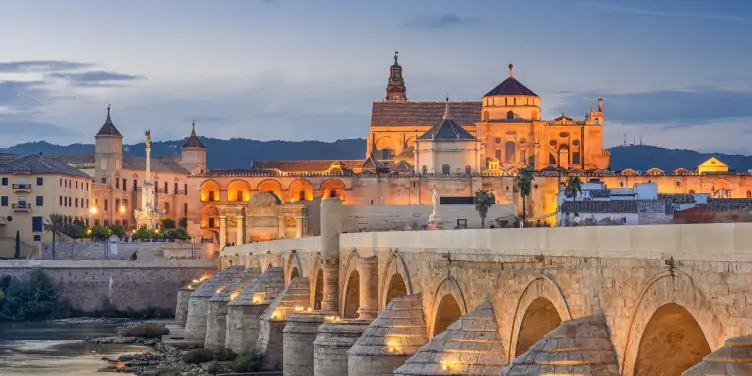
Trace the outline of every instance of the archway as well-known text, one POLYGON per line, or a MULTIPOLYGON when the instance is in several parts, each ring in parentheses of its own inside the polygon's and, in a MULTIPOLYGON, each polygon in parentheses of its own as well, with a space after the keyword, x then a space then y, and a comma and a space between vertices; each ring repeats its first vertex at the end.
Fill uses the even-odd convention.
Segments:
POLYGON ((280 183, 275 180, 268 179, 259 183, 257 190, 260 192, 268 192, 272 193, 276 195, 278 199, 283 200, 282 193, 282 187, 280 183))
POLYGON ((433 329, 433 336, 436 336, 444 331, 462 316, 461 310, 455 298, 450 293, 442 297, 438 307, 433 329))
POLYGON ((290 274, 290 281, 291 281, 297 278, 300 278, 300 274, 298 269, 297 267, 293 267, 290 274))
POLYGON ((407 288, 405 282, 403 278, 400 274, 395 274, 390 281, 386 291, 385 305, 388 305, 390 301, 394 298, 408 295, 407 292, 407 288))
POLYGON ((327 180, 321 184, 320 188, 322 192, 322 198, 329 198, 336 197, 343 201, 344 201, 344 193, 345 187, 344 183, 340 180, 336 179, 330 179, 332 180, 327 180))
POLYGON ((235 180, 229 184, 227 193, 228 197, 227 201, 240 202, 247 202, 250 198, 250 194, 251 188, 250 184, 246 181, 242 180, 235 180))
POLYGON ((358 318, 359 300, 360 300, 359 293, 360 288, 359 281, 359 274, 357 270, 353 270, 347 282, 345 297, 343 314, 343 318, 358 318))
POLYGON ((219 212, 217 208, 213 205, 209 205, 202 208, 201 213, 201 229, 219 229, 219 219, 218 221, 219 212))
POLYGON ((546 334, 560 325, 562 321, 556 308, 552 302, 544 297, 538 297, 531 302, 523 316, 517 341, 515 354, 519 356, 528 350, 534 344, 540 340, 546 334))
POLYGON ((516 144, 512 141, 509 141, 505 143, 505 163, 514 163, 515 161, 516 148, 516 144))
POLYGON ((323 270, 319 269, 318 273, 316 275, 316 281, 314 291, 314 300, 312 305, 314 310, 321 310, 321 306, 323 298, 323 270))
POLYGON ((207 202, 208 201, 220 201, 220 187, 217 181, 209 180, 202 183, 201 188, 201 201, 207 202))
POLYGON ((294 202, 301 201, 309 201, 313 200, 313 187, 311 183, 305 180, 296 180, 291 183, 289 188, 290 196, 290 201, 294 202))
POLYGON ((710 353, 710 347, 701 328, 691 313, 681 306, 674 303, 662 305, 651 317, 643 333, 638 349, 634 375, 639 376, 657 375, 666 376, 680 376, 682 372, 701 361, 704 356, 710 353))

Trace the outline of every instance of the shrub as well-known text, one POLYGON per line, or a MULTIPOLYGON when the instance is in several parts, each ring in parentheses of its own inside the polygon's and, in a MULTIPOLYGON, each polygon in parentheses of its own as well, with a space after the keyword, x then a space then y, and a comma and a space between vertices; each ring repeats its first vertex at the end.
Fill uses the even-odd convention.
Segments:
POLYGON ((149 339, 153 339, 160 338, 164 335, 168 335, 171 331, 162 325, 156 324, 144 324, 142 325, 134 326, 126 329, 122 332, 123 336, 131 337, 135 337, 149 339))
POLYGON ((0 289, 3 293, 4 298, 0 303, 0 321, 30 321, 47 320, 65 311, 62 302, 58 302, 58 294, 47 275, 40 269, 36 268, 20 279, 6 276, 0 280, 0 289))
POLYGON ((218 361, 231 361, 237 358, 239 356, 231 349, 227 348, 223 346, 219 348, 214 351, 214 359, 218 361))
POLYGON ((214 355, 212 351, 207 349, 193 349, 183 354, 182 357, 183 362, 190 364, 197 364, 207 362, 212 360, 214 355))
POLYGON ((230 367, 233 372, 256 372, 260 370, 263 360, 263 353, 256 347, 247 350, 242 354, 237 357, 232 363, 230 367))
POLYGON ((206 369, 208 374, 213 375, 214 375, 226 372, 225 371, 224 367, 216 361, 211 361, 208 365, 206 369))

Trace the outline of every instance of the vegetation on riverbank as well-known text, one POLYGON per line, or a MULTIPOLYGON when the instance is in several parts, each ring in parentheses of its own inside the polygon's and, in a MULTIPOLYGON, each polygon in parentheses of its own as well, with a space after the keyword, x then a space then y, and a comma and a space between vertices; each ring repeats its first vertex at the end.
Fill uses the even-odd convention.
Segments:
POLYGON ((58 318, 69 317, 71 312, 68 302, 58 300, 58 293, 45 273, 39 269, 32 269, 27 275, 21 278, 6 276, 0 277, 0 321, 38 321, 58 318))
POLYGON ((157 324, 144 324, 126 328, 122 333, 123 336, 134 337, 148 339, 153 339, 160 338, 164 335, 170 334, 170 330, 163 325, 157 324))

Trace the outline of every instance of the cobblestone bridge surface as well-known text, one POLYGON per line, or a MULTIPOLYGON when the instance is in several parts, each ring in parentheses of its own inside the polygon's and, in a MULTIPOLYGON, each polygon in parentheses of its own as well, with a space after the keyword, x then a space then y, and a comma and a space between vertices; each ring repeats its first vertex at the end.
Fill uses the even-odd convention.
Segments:
POLYGON ((341 234, 336 226, 324 226, 327 211, 337 209, 322 207, 322 237, 278 240, 226 248, 222 254, 222 270, 191 291, 184 289, 178 303, 188 307, 186 337, 213 347, 223 344, 239 351, 256 345, 266 354, 264 368, 290 375, 752 375, 752 290, 752 224, 720 224, 430 231, 341 234))

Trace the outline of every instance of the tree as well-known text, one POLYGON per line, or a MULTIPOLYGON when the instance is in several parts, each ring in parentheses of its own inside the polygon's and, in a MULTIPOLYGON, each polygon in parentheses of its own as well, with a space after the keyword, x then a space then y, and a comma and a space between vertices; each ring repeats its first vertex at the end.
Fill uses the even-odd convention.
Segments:
POLYGON ((114 225, 109 227, 111 234, 115 235, 122 240, 125 236, 126 232, 125 228, 119 225, 114 225))
POLYGON ((489 207, 493 205, 495 200, 494 196, 488 191, 484 190, 480 190, 476 192, 474 200, 476 211, 478 212, 481 219, 481 227, 485 227, 485 221, 486 217, 489 207))
POLYGON ((101 226, 97 226, 93 227, 91 233, 91 238, 101 241, 104 241, 108 239, 112 233, 108 227, 101 226))
POLYGON ((56 246, 57 236, 62 233, 65 227, 64 219, 62 215, 58 213, 53 213, 49 215, 47 221, 43 225, 43 230, 52 233, 52 259, 54 260, 56 257, 56 246))
POLYGON ((572 197, 576 201, 577 194, 582 192, 582 183, 581 179, 577 176, 571 176, 567 178, 565 188, 565 193, 568 197, 572 197))
POLYGON ((522 199, 522 218, 523 224, 526 220, 526 197, 530 196, 534 179, 533 169, 529 167, 520 170, 515 180, 516 187, 518 188, 520 195, 522 199))
POLYGON ((15 243, 15 247, 14 258, 17 259, 21 258, 21 252, 20 248, 21 244, 20 239, 20 233, 17 229, 15 243))

